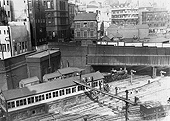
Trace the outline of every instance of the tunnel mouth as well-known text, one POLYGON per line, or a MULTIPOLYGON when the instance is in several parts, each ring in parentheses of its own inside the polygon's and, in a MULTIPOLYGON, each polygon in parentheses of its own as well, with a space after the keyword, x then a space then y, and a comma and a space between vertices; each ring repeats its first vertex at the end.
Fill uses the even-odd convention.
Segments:
POLYGON ((167 73, 163 75, 168 76, 170 76, 170 68, 165 66, 149 66, 137 65, 131 66, 133 65, 125 65, 127 66, 123 65, 107 65, 109 66, 105 65, 92 65, 93 70, 96 71, 100 71, 102 73, 110 73, 111 69, 120 70, 120 68, 124 69, 125 66, 128 72, 128 74, 130 74, 130 70, 134 70, 136 71, 135 75, 147 75, 152 76, 153 74, 153 67, 157 68, 156 69, 156 76, 160 76, 160 71, 164 71, 167 73))

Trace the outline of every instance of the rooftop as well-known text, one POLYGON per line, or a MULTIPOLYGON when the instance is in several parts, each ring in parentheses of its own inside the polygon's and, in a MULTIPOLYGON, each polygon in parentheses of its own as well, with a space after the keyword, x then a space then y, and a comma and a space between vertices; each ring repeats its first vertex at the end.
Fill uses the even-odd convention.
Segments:
MULTIPOLYGON (((54 81, 51 81, 46 83, 42 83, 35 85, 34 85, 27 87, 20 88, 18 89, 6 90, 2 92, 4 96, 7 101, 9 100, 21 98, 32 95, 40 94, 46 92, 55 90, 64 88, 69 87, 75 85, 76 85, 73 81, 73 80, 80 81, 79 78, 80 77, 69 77, 71 78, 62 79, 58 79, 54 81)), ((82 78, 89 77, 93 77, 94 80, 96 80, 104 78, 102 74, 99 72, 93 72, 95 73, 91 73, 83 75, 82 74, 82 78)))
POLYGON ((78 13, 76 17, 75 15, 74 21, 97 21, 96 16, 98 15, 95 13, 79 13, 79 15, 78 13))
POLYGON ((36 76, 33 77, 24 79, 23 78, 20 82, 24 84, 32 82, 39 81, 38 77, 36 76))
POLYGON ((54 72, 52 73, 46 74, 42 77, 44 78, 48 78, 46 79, 57 77, 61 76, 59 72, 54 72))
POLYGON ((58 52, 60 51, 58 50, 48 50, 50 51, 47 50, 45 51, 39 52, 31 55, 26 58, 40 58, 50 55, 48 54, 52 54, 58 52))
POLYGON ((150 109, 148 108, 153 108, 158 107, 162 104, 161 103, 157 101, 157 102, 150 101, 146 101, 143 105, 147 108, 150 109))
POLYGON ((66 68, 58 69, 58 72, 61 74, 67 74, 75 72, 80 72, 84 70, 85 69, 82 69, 74 67, 70 67, 66 68))

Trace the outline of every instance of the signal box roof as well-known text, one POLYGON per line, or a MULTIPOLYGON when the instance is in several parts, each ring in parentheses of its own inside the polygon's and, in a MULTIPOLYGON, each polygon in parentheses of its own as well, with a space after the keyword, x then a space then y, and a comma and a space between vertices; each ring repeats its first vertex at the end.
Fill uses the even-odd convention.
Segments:
POLYGON ((63 75, 63 74, 67 74, 77 72, 81 72, 85 70, 83 69, 82 69, 74 67, 70 67, 66 68, 58 69, 58 72, 63 75))
POLYGON ((46 79, 57 77, 61 76, 62 75, 58 72, 54 72, 52 73, 46 74, 42 77, 44 78, 48 78, 46 79))
MULTIPOLYGON (((1 93, 5 96, 4 97, 7 101, 15 99, 22 98, 33 95, 40 94, 46 92, 55 90, 69 87, 76 85, 73 81, 73 80, 80 81, 79 77, 69 77, 71 78, 61 79, 56 79, 55 81, 51 81, 46 83, 42 83, 35 85, 30 86, 17 89, 7 90, 6 90, 1 93)), ((102 79, 104 78, 102 74, 100 72, 97 72, 93 73, 82 75, 82 78, 89 77, 93 77, 93 80, 97 80, 102 79)))
POLYGON ((24 79, 23 78, 20 82, 20 83, 25 84, 37 81, 39 81, 38 77, 36 76, 33 77, 24 79))

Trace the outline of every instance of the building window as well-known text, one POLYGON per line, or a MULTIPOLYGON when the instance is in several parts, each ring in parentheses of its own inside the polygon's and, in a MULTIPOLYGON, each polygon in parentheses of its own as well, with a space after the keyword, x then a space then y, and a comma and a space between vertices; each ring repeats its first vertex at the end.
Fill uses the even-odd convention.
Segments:
POLYGON ((77 35, 77 37, 80 37, 80 32, 78 30, 77 35))
POLYGON ((44 95, 38 95, 40 96, 35 96, 35 102, 37 102, 43 100, 44 100, 44 95))
POLYGON ((83 27, 88 27, 88 25, 89 24, 85 23, 84 22, 83 27))
POLYGON ((47 8, 50 9, 51 8, 51 4, 48 0, 47 4, 47 8))
POLYGON ((78 91, 84 90, 86 88, 83 86, 78 86, 78 91))
POLYGON ((6 52, 7 51, 6 44, 0 44, 0 51, 2 52, 6 52))
POLYGON ((66 2, 60 1, 60 10, 66 10, 65 3, 66 2))
POLYGON ((10 17, 10 11, 8 11, 8 17, 10 17))
POLYGON ((76 87, 72 87, 72 93, 76 92, 76 87))
POLYGON ((84 37, 88 38, 87 37, 87 31, 84 31, 84 37))
POLYGON ((6 30, 4 30, 4 34, 6 34, 6 30))
POLYGON ((7 5, 9 5, 9 0, 7 0, 7 5))
POLYGON ((7 45, 7 51, 9 52, 10 51, 10 47, 8 43, 7 45))
POLYGON ((53 92, 53 97, 58 97, 58 91, 54 91, 56 92, 53 92))
POLYGON ((47 93, 46 95, 46 99, 52 98, 51 97, 51 93, 47 93))
POLYGON ((94 31, 90 31, 90 37, 93 37, 94 35, 94 31))
POLYGON ((46 1, 43 1, 43 4, 45 8, 46 6, 46 1))
POLYGON ((64 89, 63 89, 59 91, 60 95, 60 96, 64 95, 64 89))
POLYGON ((71 92, 70 88, 66 89, 66 94, 70 94, 71 92))
POLYGON ((80 23, 76 23, 76 28, 80 28, 80 23))
POLYGON ((8 102, 7 104, 8 108, 14 108, 15 106, 15 102, 14 101, 12 102, 8 102))
POLYGON ((29 97, 28 99, 27 97, 28 104, 34 103, 34 97, 29 97))
POLYGON ((90 22, 90 28, 93 28, 94 27, 93 22, 90 22))

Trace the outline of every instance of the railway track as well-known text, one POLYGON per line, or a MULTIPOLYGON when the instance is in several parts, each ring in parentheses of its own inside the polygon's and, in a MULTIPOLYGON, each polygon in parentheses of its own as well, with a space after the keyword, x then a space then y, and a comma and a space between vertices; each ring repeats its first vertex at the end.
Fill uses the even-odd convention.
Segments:
MULTIPOLYGON (((72 108, 70 112, 69 111, 64 114, 52 114, 52 117, 51 114, 48 114, 40 117, 39 120, 32 120, 35 121, 41 121, 41 119, 50 117, 51 119, 51 120, 64 121, 78 121, 82 120, 87 117, 88 119, 88 121, 116 121, 121 120, 125 118, 124 115, 120 115, 120 114, 115 116, 105 115, 100 115, 104 112, 102 111, 108 111, 109 109, 110 113, 113 107, 114 106, 110 106, 110 104, 114 104, 115 102, 115 100, 110 100, 110 97, 106 96, 100 97, 99 100, 100 104, 99 104, 95 102, 91 101, 87 103, 81 104, 72 108), (101 102, 104 102, 102 105, 101 102), (95 113, 98 112, 98 114, 95 113), (92 114, 94 115, 89 115, 92 114)), ((150 76, 141 76, 139 77, 134 77, 134 80, 136 80, 136 82, 142 81, 150 78, 148 77, 150 76)), ((120 84, 115 85, 122 85, 122 83, 126 84, 126 83, 128 84, 129 79, 125 79, 121 81, 120 80, 118 81, 123 82, 120 84)), ((134 117, 139 118, 139 114, 137 113, 134 115, 129 115, 131 118, 131 116, 134 117)), ((135 112, 138 110, 134 108, 135 109, 131 109, 131 112, 135 112)))

